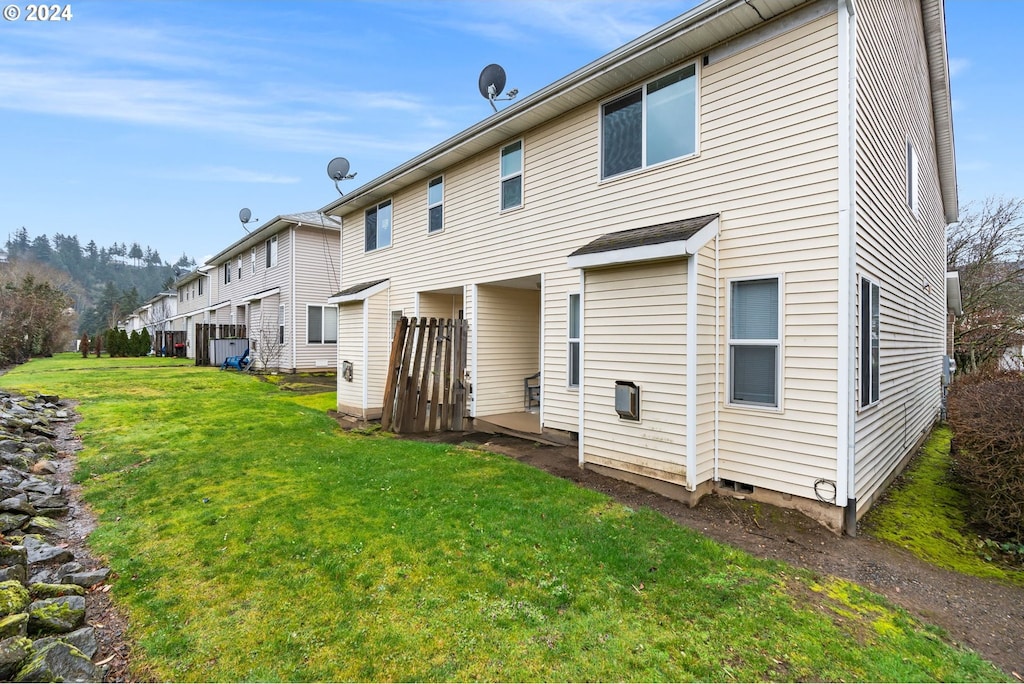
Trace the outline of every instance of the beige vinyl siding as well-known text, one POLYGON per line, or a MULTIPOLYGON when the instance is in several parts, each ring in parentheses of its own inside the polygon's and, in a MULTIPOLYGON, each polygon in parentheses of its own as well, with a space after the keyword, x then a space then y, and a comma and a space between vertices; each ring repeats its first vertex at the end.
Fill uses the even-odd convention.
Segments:
POLYGON ((569 432, 579 432, 579 389, 568 387, 568 297, 570 293, 581 294, 579 270, 566 269, 561 271, 545 274, 543 310, 544 325, 543 354, 544 367, 542 375, 544 386, 542 394, 544 427, 569 432))
POLYGON ((364 336, 364 313, 368 305, 365 301, 339 304, 339 336, 337 348, 339 362, 347 361, 353 364, 353 377, 351 382, 341 378, 340 371, 337 392, 338 411, 364 417, 363 388, 367 370, 364 360, 364 351, 366 347, 364 336))
MULTIPOLYGON (((720 212, 720 294, 727 278, 782 274, 785 290, 783 412, 721 409, 720 429, 727 446, 720 453, 734 479, 812 497, 815 478, 836 479, 836 428, 835 397, 838 249, 837 19, 834 12, 699 70, 700 155, 605 181, 599 181, 599 101, 586 104, 524 134, 524 207, 517 211, 499 212, 499 146, 445 170, 445 231, 428 236, 426 221, 426 180, 394 194, 393 246, 365 255, 362 242, 363 208, 345 214, 343 286, 391 277, 393 301, 406 301, 413 293, 472 285, 498 284, 508 279, 544 275, 544 412, 544 426, 578 431, 578 395, 565 389, 565 293, 579 290, 579 271, 567 268, 566 255, 602 234, 720 212), (758 434, 748 428, 751 413, 762 423, 758 434), (795 433, 798 439, 774 441, 795 433)), ((496 342, 488 316, 506 313, 484 300, 477 311, 467 288, 466 318, 478 325, 481 342, 496 342)), ((482 355, 473 381, 478 395, 477 416, 489 406, 487 364, 482 355)), ((713 396, 706 367, 700 366, 700 397, 713 396)), ((510 372, 508 406, 521 406, 521 378, 515 393, 510 372)), ((719 350, 719 397, 724 397, 725 353, 719 350)), ((702 440, 712 429, 713 419, 702 413, 698 420, 702 440)), ((710 472, 709 451, 700 451, 701 477, 710 472)), ((724 321, 725 297, 720 295, 717 315, 724 321)), ((699 349, 715 342, 702 335, 699 349)))
POLYGON ((690 260, 690 268, 697 269, 697 360, 697 419, 695 471, 691 482, 696 485, 713 479, 715 459, 715 420, 719 397, 716 391, 719 378, 716 353, 720 339, 717 320, 717 305, 720 298, 715 275, 715 247, 718 241, 712 241, 690 260))
POLYGON ((463 308, 463 298, 461 294, 455 295, 442 293, 420 292, 419 297, 419 316, 428 318, 449 319, 455 319, 459 317, 459 313, 463 308))
MULTIPOLYGON (((837 18, 832 14, 790 32, 784 41, 773 41, 751 48, 704 70, 705 120, 702 154, 722 159, 725 172, 712 179, 726 183, 725 197, 738 193, 747 199, 723 216, 719 242, 721 340, 728 334, 727 283, 736 278, 779 276, 782 307, 782 378, 779 410, 722 405, 719 417, 719 477, 813 499, 816 479, 835 480, 837 464, 838 199, 837 18)), ((727 397, 728 354, 723 347, 720 354, 721 402, 727 397)), ((699 482, 708 474, 707 457, 700 457, 699 482)))
POLYGON ((478 287, 477 372, 474 382, 476 397, 476 416, 483 416, 523 410, 523 379, 539 371, 540 292, 534 290, 483 285, 478 287))
POLYGON ((658 263, 647 263, 587 272, 583 319, 584 341, 583 385, 586 432, 584 442, 584 461, 686 485, 686 294, 687 262, 682 259, 658 263), (615 410, 615 381, 631 381, 640 387, 640 421, 620 419, 615 410))
POLYGON ((339 290, 339 253, 340 243, 337 231, 305 226, 301 226, 279 233, 278 246, 278 269, 269 269, 270 273, 293 265, 294 271, 287 276, 294 284, 295 315, 293 321, 298 342, 295 346, 294 367, 302 370, 323 371, 336 369, 337 348, 334 343, 311 344, 307 342, 308 306, 328 306, 327 299, 339 290), (282 238, 286 233, 288 237, 282 246, 282 238), (289 260, 294 260, 294 265, 289 264, 289 260))
POLYGON ((944 341, 945 307, 945 229, 935 154, 935 140, 920 6, 917 0, 867 0, 858 5, 856 125, 855 151, 858 171, 855 179, 856 225, 856 278, 867 277, 880 286, 880 401, 874 406, 860 408, 859 334, 857 349, 856 480, 853 495, 858 498, 858 511, 865 510, 882 485, 935 420, 941 401, 940 375, 944 341), (918 214, 916 218, 906 204, 906 140, 913 142, 918 159, 918 214))
POLYGON ((379 416, 383 404, 393 333, 390 324, 389 292, 385 290, 374 295, 368 300, 367 321, 368 338, 369 338, 367 373, 367 406, 372 416, 379 416))

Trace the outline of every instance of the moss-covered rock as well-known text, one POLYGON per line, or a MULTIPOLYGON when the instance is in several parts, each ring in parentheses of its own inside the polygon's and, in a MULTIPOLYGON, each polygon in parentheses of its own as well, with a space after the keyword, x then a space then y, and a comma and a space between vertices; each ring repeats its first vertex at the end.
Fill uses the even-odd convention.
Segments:
POLYGON ((4 616, 24 612, 25 607, 29 605, 30 597, 28 590, 22 584, 16 580, 8 580, 0 583, 0 616, 4 616))
POLYGON ((37 582, 29 585, 29 591, 32 597, 38 599, 52 598, 71 595, 84 596, 86 588, 72 584, 52 584, 37 582))
POLYGON ((16 636, 0 640, 0 680, 9 681, 17 673, 22 663, 31 657, 35 652, 32 642, 23 636, 16 636))
POLYGON ((85 612, 85 598, 80 596, 63 596, 55 598, 42 600, 31 603, 28 608, 29 618, 28 630, 30 634, 43 634, 64 633, 72 631, 78 627, 84 622, 85 612))
POLYGON ((56 641, 45 646, 36 652, 18 672, 13 682, 63 682, 68 681, 87 682, 102 681, 102 671, 87 657, 75 647, 60 641, 56 641))
MULTIPOLYGON (((0 566, 23 565, 27 564, 27 550, 24 546, 18 545, 13 545, 9 546, 5 544, 0 544, 0 566)), ((13 541, 13 537, 7 536, 8 541, 13 541)))
POLYGON ((64 524, 49 517, 41 516, 36 516, 31 518, 24 527, 24 531, 29 534, 39 534, 49 536, 59 535, 66 527, 64 524))
POLYGON ((23 637, 27 635, 27 630, 29 617, 28 613, 19 613, 0 618, 0 639, 18 636, 23 637))

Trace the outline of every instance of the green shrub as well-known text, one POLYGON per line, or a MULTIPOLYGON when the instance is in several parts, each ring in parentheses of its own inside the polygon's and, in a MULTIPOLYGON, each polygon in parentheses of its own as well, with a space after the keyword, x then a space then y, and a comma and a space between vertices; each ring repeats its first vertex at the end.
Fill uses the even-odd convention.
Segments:
POLYGON ((972 501, 969 510, 970 522, 982 528, 983 533, 1000 541, 1019 544, 1024 542, 1024 420, 1024 379, 1019 374, 992 374, 976 379, 966 378, 953 385, 949 398, 949 422, 954 434, 951 453, 954 475, 972 501))

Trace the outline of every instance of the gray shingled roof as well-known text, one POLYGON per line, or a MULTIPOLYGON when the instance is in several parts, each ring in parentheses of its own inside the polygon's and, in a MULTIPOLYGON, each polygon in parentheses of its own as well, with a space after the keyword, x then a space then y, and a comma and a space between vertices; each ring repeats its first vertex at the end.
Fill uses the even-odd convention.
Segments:
POLYGON ((330 299, 356 294, 385 282, 389 279, 385 278, 379 280, 366 282, 354 285, 331 296, 330 299))
POLYGON ((704 216, 606 234, 571 253, 569 257, 627 249, 648 245, 685 241, 719 217, 719 213, 704 216))

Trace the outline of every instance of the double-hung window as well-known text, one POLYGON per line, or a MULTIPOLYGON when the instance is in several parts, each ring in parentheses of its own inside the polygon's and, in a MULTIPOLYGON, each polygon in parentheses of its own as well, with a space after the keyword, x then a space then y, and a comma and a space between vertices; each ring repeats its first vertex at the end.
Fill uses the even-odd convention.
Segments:
POLYGON ((695 63, 648 83, 603 105, 601 110, 602 178, 607 178, 638 169, 694 154, 696 150, 697 126, 696 91, 697 80, 695 63))
POLYGON ((365 211, 365 236, 364 251, 368 252, 391 245, 392 233, 392 200, 387 200, 365 211))
POLYGON ((229 284, 231 281, 231 265, 230 261, 224 264, 223 275, 223 280, 224 284, 229 284))
POLYGON ((265 244, 265 250, 266 254, 265 258, 266 268, 271 268, 277 266, 278 253, 277 236, 273 236, 267 240, 265 244))
POLYGON ((256 270, 257 252, 257 248, 252 246, 250 256, 250 273, 255 274, 256 270))
POLYGON ((338 310, 336 306, 312 306, 308 307, 307 326, 307 342, 311 344, 317 344, 336 343, 338 328, 338 310))
POLYGON ((880 395, 880 319, 879 312, 880 294, 879 285, 863 277, 861 281, 860 303, 860 407, 867 407, 879 401, 880 395))
POLYGON ((278 318, 278 344, 284 344, 285 340, 285 305, 279 305, 278 318))
POLYGON ((444 214, 443 210, 444 196, 444 181, 443 177, 436 177, 428 183, 427 201, 428 203, 428 233, 440 232, 443 228, 443 220, 444 214))
POLYGON ((781 345, 780 324, 780 280, 776 277, 731 281, 730 286, 730 303, 728 341, 729 386, 728 400, 731 404, 770 407, 779 407, 779 398, 781 345))
POLYGON ((501 210, 505 210, 520 207, 523 203, 523 144, 521 140, 501 148, 501 161, 500 165, 501 181, 500 185, 501 193, 501 210))
POLYGON ((567 370, 567 383, 569 388, 578 388, 580 384, 581 358, 581 299, 578 293, 568 294, 568 334, 567 357, 568 361, 567 370))
POLYGON ((241 280, 242 278, 242 266, 243 260, 241 254, 237 258, 237 271, 238 279, 241 280))

